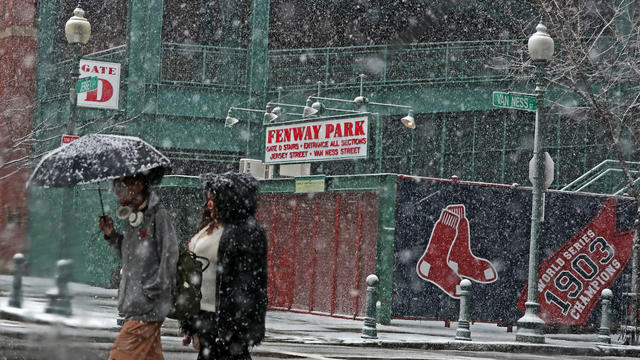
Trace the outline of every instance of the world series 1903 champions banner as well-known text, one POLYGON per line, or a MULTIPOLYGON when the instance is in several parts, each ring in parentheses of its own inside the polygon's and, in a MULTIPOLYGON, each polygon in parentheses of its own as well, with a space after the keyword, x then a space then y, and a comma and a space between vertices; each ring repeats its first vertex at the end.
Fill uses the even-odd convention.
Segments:
MULTIPOLYGON (((616 200, 609 197, 594 218, 538 267, 538 302, 540 306, 540 316, 548 323, 561 323, 573 325, 581 325, 585 323, 594 306, 599 302, 602 289, 609 288, 624 269, 632 255, 633 231, 616 232, 616 200)), ((526 310, 524 304, 527 298, 527 286, 525 285, 518 304, 520 311, 526 310)))
MULTIPOLYGON (((398 182, 392 316, 403 318, 457 319, 459 308, 460 280, 471 279, 473 290, 471 314, 473 320, 514 323, 522 316, 526 299, 531 213, 531 189, 498 185, 398 176, 398 182)), ((539 241, 540 255, 538 294, 541 318, 549 324, 579 325, 596 322, 591 316, 604 288, 611 288, 618 299, 613 305, 623 307, 621 276, 630 260, 633 240, 633 222, 637 205, 629 198, 548 190, 545 197, 545 214, 539 241)))

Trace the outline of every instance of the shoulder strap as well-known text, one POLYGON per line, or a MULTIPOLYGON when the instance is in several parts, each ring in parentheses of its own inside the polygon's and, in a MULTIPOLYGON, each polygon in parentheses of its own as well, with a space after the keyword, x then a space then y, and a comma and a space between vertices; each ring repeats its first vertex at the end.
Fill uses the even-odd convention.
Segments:
POLYGON ((208 268, 210 264, 210 260, 208 258, 196 255, 195 256, 195 252, 194 255, 197 261, 199 259, 204 259, 202 260, 206 261, 206 265, 204 266, 202 270, 203 272, 208 268))

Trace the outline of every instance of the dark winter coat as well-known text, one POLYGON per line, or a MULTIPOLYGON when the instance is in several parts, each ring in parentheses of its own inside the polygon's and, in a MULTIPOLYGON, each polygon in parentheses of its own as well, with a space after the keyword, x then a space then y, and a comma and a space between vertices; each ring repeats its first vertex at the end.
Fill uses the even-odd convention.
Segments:
POLYGON ((127 319, 143 321, 163 321, 168 313, 172 305, 172 290, 175 280, 175 272, 178 254, 178 248, 175 231, 168 211, 159 205, 159 197, 152 192, 149 198, 148 208, 144 211, 144 216, 142 224, 134 228, 127 222, 125 226, 124 234, 113 232, 111 236, 104 238, 115 250, 122 263, 122 277, 120 283, 118 295, 118 309, 127 319))
POLYGON ((217 286, 216 303, 218 338, 222 339, 229 345, 253 346, 259 344, 264 337, 267 302, 267 242, 265 232, 254 216, 257 205, 258 193, 258 182, 249 174, 226 173, 221 175, 208 175, 203 178, 206 190, 214 195, 215 211, 224 226, 218 249, 218 261, 216 282, 217 286))

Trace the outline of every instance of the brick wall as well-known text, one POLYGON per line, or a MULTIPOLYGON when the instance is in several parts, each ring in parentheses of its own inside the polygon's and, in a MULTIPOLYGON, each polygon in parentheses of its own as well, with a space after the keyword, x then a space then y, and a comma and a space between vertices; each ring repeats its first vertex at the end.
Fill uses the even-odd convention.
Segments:
POLYGON ((0 0, 0 205, 0 273, 5 273, 11 270, 11 258, 15 253, 24 251, 25 243, 27 207, 27 195, 24 184, 29 177, 28 162, 23 160, 29 155, 29 144, 24 141, 30 132, 33 114, 36 56, 36 0, 0 0))

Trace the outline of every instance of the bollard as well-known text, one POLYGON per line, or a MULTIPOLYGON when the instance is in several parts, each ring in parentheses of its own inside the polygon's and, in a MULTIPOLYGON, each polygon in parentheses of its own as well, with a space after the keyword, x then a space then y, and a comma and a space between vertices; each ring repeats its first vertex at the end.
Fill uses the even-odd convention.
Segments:
POLYGON ((24 260, 24 255, 20 253, 16 253, 13 258, 14 262, 14 272, 12 292, 10 298, 9 302, 9 306, 14 307, 21 308, 22 302, 22 280, 24 260))
POLYGON ((379 281, 378 276, 371 274, 366 278, 366 282, 368 286, 366 292, 366 313, 361 338, 370 338, 374 339, 377 338, 376 321, 377 299, 377 288, 379 281))
POLYGON ((602 303, 601 322, 597 338, 598 338, 598 343, 605 344, 611 344, 610 331, 611 303, 611 300, 613 295, 611 289, 603 289, 601 293, 602 303))
POLYGON ((460 288, 461 290, 460 295, 460 310, 459 315, 458 326, 455 339, 458 340, 471 341, 471 335, 469 319, 469 312, 471 297, 471 289, 472 283, 467 279, 463 279, 460 284, 460 288))
POLYGON ((71 260, 59 260, 57 263, 56 288, 49 289, 46 294, 49 299, 49 303, 44 312, 61 315, 71 316, 72 312, 71 307, 71 296, 68 290, 68 283, 71 278, 71 260))

